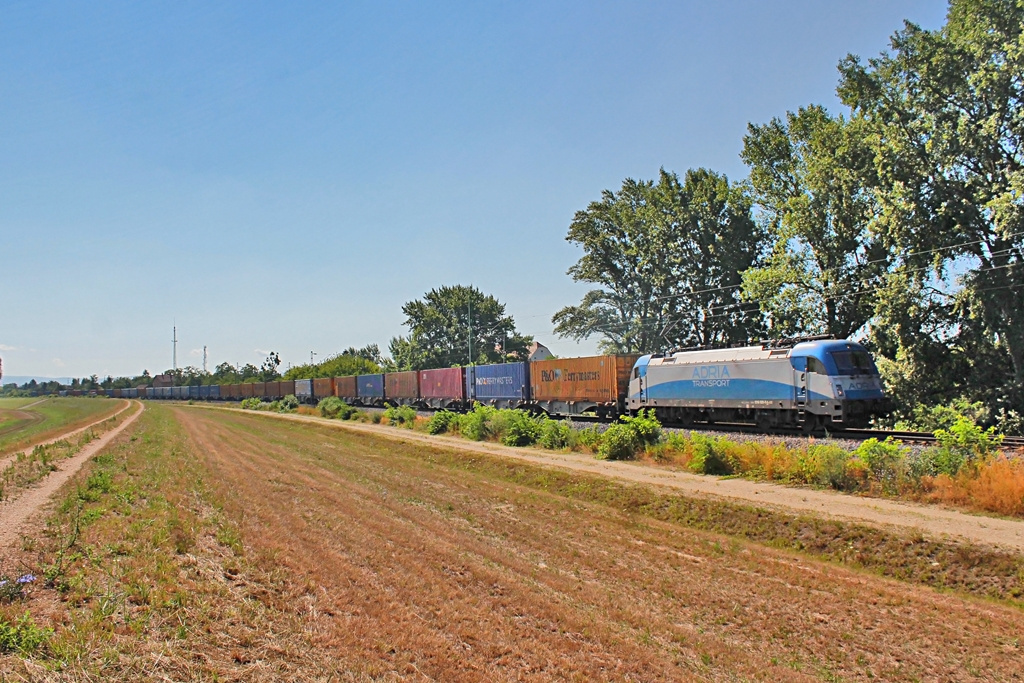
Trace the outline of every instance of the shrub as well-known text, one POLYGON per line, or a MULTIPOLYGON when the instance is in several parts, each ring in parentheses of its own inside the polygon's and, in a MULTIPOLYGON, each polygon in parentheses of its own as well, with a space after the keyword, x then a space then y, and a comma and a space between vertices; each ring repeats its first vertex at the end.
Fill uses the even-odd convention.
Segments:
POLYGON ((492 427, 489 423, 490 419, 494 416, 497 411, 495 408, 477 403, 472 410, 460 416, 458 422, 459 430, 463 436, 470 440, 479 441, 485 440, 492 435, 492 427))
POLYGON ((567 421, 554 420, 544 418, 540 422, 540 434, 538 440, 541 446, 546 449, 554 450, 558 450, 571 447, 576 440, 574 432, 571 426, 567 421))
POLYGON ((374 411, 369 413, 370 421, 374 424, 380 424, 384 415, 379 411, 374 411))
POLYGON ((346 403, 338 397, 334 396, 330 396, 322 399, 317 403, 317 408, 323 417, 331 419, 339 419, 346 420, 350 418, 356 409, 346 403))
POLYGON ((505 419, 501 439, 503 444, 507 446, 527 446, 536 443, 541 433, 541 428, 539 422, 527 412, 519 410, 506 410, 500 411, 505 419))
POLYGON ((691 432, 688 441, 690 456, 688 467, 692 472, 701 474, 724 475, 734 474, 735 469, 734 464, 728 456, 722 440, 711 437, 695 432, 691 432))
POLYGON ((593 452, 597 450, 602 441, 602 433, 595 425, 577 430, 575 432, 578 444, 593 452))
POLYGON ((451 411, 443 410, 435 413, 430 419, 427 424, 427 429, 428 433, 436 435, 446 433, 454 429, 458 425, 459 415, 451 411))
POLYGON ((279 401, 277 409, 281 412, 291 412, 297 410, 299 406, 299 402, 295 395, 288 395, 279 401))
POLYGON ((854 452, 854 456, 862 461, 871 477, 881 485, 883 490, 888 493, 896 493, 909 471, 907 460, 909 449, 903 446, 900 441, 888 437, 883 441, 873 438, 863 441, 854 452))
POLYGON ((634 458, 639 446, 634 431, 625 423, 619 422, 609 426, 601 436, 597 451, 599 458, 610 460, 625 460, 634 458))
POLYGON ((662 427, 659 421, 657 420, 653 409, 645 410, 641 409, 635 417, 627 416, 623 416, 619 419, 626 424, 639 445, 644 446, 651 446, 658 443, 662 437, 662 427))
POLYGON ((247 410, 259 410, 261 402, 259 398, 254 397, 250 397, 242 400, 241 404, 241 408, 247 410))
POLYGON ((384 411, 384 415, 392 426, 404 426, 411 429, 414 424, 416 417, 416 409, 410 406, 390 406, 384 411))
POLYGON ((935 457, 935 467, 938 473, 953 477, 968 463, 975 464, 996 452, 1002 441, 1002 436, 997 434, 994 427, 984 431, 968 418, 962 417, 948 429, 939 429, 934 432, 939 445, 935 457))

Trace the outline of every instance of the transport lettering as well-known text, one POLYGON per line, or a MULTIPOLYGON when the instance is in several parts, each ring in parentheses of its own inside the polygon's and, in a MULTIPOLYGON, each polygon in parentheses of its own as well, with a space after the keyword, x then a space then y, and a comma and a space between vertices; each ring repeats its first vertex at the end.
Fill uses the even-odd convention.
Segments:
POLYGON ((513 385, 513 379, 510 375, 505 377, 476 377, 476 385, 479 386, 504 385, 513 385))
POLYGON ((568 382, 576 382, 599 381, 601 377, 600 371, 577 372, 571 372, 559 369, 550 371, 544 370, 541 371, 541 378, 542 382, 553 382, 561 380, 568 382))
POLYGON ((694 367, 692 377, 693 380, 726 379, 731 377, 727 365, 715 366, 702 365, 694 367))

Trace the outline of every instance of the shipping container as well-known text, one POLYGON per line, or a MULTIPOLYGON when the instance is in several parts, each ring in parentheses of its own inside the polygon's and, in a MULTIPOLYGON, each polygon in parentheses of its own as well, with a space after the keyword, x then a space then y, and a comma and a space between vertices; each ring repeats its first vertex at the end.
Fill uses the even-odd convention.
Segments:
POLYGON ((181 386, 179 387, 175 387, 176 393, 175 398, 179 400, 187 400, 189 397, 189 387, 185 386, 181 386))
POLYGON ((313 395, 315 401, 333 395, 333 378, 315 378, 313 381, 313 395))
POLYGON ((200 399, 200 386, 190 386, 189 391, 188 398, 193 399, 200 399))
POLYGON ((384 374, 371 374, 357 376, 357 397, 362 405, 383 405, 385 396, 384 387, 384 374))
POLYGON ((422 403, 428 407, 435 408, 451 408, 458 409, 464 406, 466 397, 465 393, 464 368, 442 368, 436 369, 419 371, 419 387, 422 403))
POLYGON ((279 384, 282 397, 290 395, 295 395, 295 380, 281 380, 279 384))
POLYGON ((300 379, 295 381, 295 395, 300 403, 312 403, 313 399, 313 394, 312 379, 300 379))
POLYGON ((109 398, 109 397, 113 397, 113 389, 107 389, 105 390, 104 391, 104 395, 109 398))
POLYGON ((268 382, 265 382, 264 397, 269 400, 275 400, 281 398, 282 396, 280 389, 280 383, 277 381, 272 381, 268 382))
POLYGON ((230 400, 239 400, 241 397, 241 388, 240 384, 231 384, 222 387, 222 398, 230 400))
POLYGON ((419 398, 419 371, 404 371, 385 374, 385 399, 387 403, 397 405, 410 405, 417 402, 419 398))
POLYGON ((592 411, 602 416, 615 416, 625 412, 625 401, 631 369, 640 354, 629 354, 546 360, 530 362, 531 403, 551 414, 574 415, 592 411))
POLYGON ((239 395, 242 399, 254 397, 254 383, 243 383, 239 385, 240 390, 239 395))
POLYGON ((122 392, 123 390, 119 388, 112 390, 112 396, 115 398, 121 398, 122 396, 122 392))
POLYGON ((357 376, 344 376, 334 378, 334 395, 348 401, 353 401, 358 397, 357 384, 357 376))
POLYGON ((466 398, 469 403, 476 402, 500 408, 517 408, 526 404, 530 401, 529 371, 527 362, 472 366, 466 368, 466 398))
POLYGON ((220 393, 221 387, 218 385, 210 385, 208 388, 208 399, 215 400, 220 398, 220 393))

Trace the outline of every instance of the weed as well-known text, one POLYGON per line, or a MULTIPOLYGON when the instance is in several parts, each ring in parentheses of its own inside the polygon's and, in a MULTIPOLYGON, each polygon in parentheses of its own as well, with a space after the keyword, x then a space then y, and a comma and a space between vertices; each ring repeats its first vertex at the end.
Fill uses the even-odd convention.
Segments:
POLYGON ((10 653, 29 654, 37 650, 47 642, 53 634, 52 629, 38 627, 33 621, 27 610, 17 621, 10 622, 0 616, 0 653, 10 653))

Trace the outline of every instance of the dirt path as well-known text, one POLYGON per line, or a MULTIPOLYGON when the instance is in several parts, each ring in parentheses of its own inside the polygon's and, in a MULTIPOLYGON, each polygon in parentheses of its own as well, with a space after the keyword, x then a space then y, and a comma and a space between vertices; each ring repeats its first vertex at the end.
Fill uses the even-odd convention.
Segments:
POLYGON ((78 435, 107 420, 120 415, 130 408, 131 402, 127 400, 123 400, 123 404, 121 408, 115 412, 104 416, 84 426, 69 431, 54 437, 48 438, 32 444, 33 445, 4 457, 0 458, 0 472, 5 469, 21 454, 29 455, 36 446, 49 444, 78 435))
MULTIPOLYGON (((112 440, 137 419, 144 409, 140 403, 138 409, 121 424, 88 444, 72 457, 57 463, 57 469, 46 477, 39 486, 22 491, 18 496, 0 503, 0 552, 14 548, 18 541, 20 533, 27 520, 47 503, 52 495, 81 468, 84 463, 109 444, 112 440)), ((79 433, 90 427, 87 426, 64 435, 60 438, 79 433)), ((115 414, 119 415, 131 407, 131 401, 126 401, 126 406, 115 414)))
POLYGON ((611 477, 621 480, 665 487, 692 495, 708 495, 748 501, 759 506, 778 508, 882 526, 915 530, 932 538, 952 537, 1024 552, 1024 521, 969 514, 939 507, 843 494, 831 491, 787 487, 776 484, 739 479, 726 479, 652 467, 630 462, 598 460, 589 455, 507 447, 498 444, 474 442, 451 436, 434 436, 388 426, 329 420, 307 416, 254 412, 255 415, 304 422, 312 422, 400 441, 509 457, 537 464, 611 477))
MULTIPOLYGON (((1022 680, 1021 611, 800 558, 779 550, 627 515, 442 465, 399 443, 301 428, 295 421, 261 420, 256 413, 199 411, 177 406, 171 408, 209 469, 208 482, 226 495, 226 509, 239 510, 247 557, 260 557, 280 571, 287 610, 304 615, 303 629, 313 641, 309 662, 294 678, 377 680, 503 681, 508 680, 890 680, 1022 680)), ((393 432, 395 438, 421 445, 424 440, 393 432)), ((257 593, 252 597, 272 605, 273 598, 257 593)), ((350 430, 377 435, 380 430, 358 428, 350 430)))

